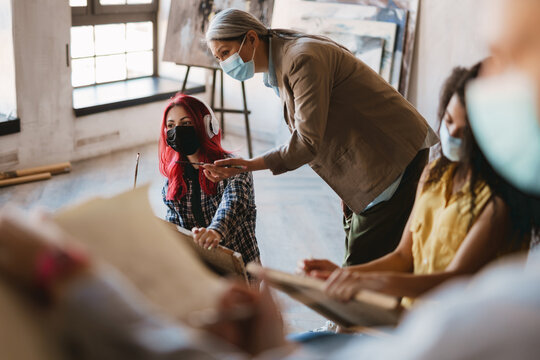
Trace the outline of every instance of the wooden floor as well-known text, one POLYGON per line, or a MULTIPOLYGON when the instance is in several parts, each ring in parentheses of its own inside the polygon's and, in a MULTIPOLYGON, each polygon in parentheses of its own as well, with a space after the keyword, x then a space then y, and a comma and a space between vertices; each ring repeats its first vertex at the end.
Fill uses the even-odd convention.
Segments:
MULTIPOLYGON (((254 173, 255 192, 257 208, 257 225, 256 232, 263 264, 281 270, 294 271, 297 261, 310 256, 328 258, 340 264, 344 253, 344 236, 341 223, 341 215, 339 199, 327 185, 308 167, 304 166, 298 170, 274 177, 269 171, 261 171, 254 173)), ((165 209, 161 199, 161 187, 164 181, 157 168, 157 144, 150 144, 84 161, 73 163, 72 173, 55 176, 50 180, 0 189, 0 208, 13 205, 25 208, 39 207, 53 211, 98 196, 111 196, 132 188, 136 153, 140 151, 141 157, 137 184, 150 183, 150 195, 152 206, 156 215, 163 217, 165 209)), ((314 312, 283 295, 279 295, 288 332, 297 332, 309 330, 323 325, 326 321, 314 312)), ((244 139, 228 136, 224 141, 224 147, 231 150, 244 148, 244 139)), ((254 142, 254 153, 259 154, 270 148, 273 144, 254 142)), ((246 157, 245 151, 241 150, 236 154, 246 157)))

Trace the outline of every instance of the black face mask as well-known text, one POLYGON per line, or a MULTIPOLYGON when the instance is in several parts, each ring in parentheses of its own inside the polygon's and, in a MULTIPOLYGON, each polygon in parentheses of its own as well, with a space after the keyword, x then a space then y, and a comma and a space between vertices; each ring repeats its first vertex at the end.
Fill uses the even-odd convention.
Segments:
POLYGON ((167 144, 173 148, 176 151, 184 155, 191 155, 197 152, 200 147, 200 143, 197 136, 194 126, 176 126, 175 128, 167 131, 167 144))

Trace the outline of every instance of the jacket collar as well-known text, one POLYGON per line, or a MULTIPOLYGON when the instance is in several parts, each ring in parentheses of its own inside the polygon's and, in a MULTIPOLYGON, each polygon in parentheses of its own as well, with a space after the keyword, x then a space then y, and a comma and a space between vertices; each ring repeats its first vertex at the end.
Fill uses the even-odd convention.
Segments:
POLYGON ((285 50, 285 46, 287 41, 277 36, 273 36, 271 41, 272 53, 272 59, 274 70, 277 80, 277 85, 279 88, 283 88, 282 77, 283 72, 282 67, 283 54, 285 50))

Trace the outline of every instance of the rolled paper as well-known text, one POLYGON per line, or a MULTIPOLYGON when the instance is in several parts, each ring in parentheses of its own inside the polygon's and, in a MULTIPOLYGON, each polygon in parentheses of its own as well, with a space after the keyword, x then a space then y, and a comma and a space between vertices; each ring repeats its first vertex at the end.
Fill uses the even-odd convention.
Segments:
POLYGON ((64 162, 60 163, 25 169, 13 171, 5 172, 0 172, 0 180, 4 179, 8 179, 36 174, 49 173, 52 175, 69 172, 71 171, 71 162, 64 162))
POLYGON ((0 187, 2 187, 19 184, 37 181, 50 179, 52 176, 50 172, 46 172, 44 173, 36 174, 25 176, 16 177, 9 179, 0 180, 0 187))

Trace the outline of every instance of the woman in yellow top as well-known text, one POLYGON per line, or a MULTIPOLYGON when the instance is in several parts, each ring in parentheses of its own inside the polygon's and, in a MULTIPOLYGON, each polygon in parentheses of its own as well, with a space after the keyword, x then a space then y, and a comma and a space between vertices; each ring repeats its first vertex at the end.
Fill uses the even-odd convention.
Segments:
POLYGON ((465 89, 468 82, 478 76, 479 64, 470 69, 456 68, 444 85, 439 109, 441 146, 441 157, 425 168, 417 192, 414 208, 403 233, 399 246, 390 254, 365 264, 341 268, 327 260, 312 259, 303 261, 300 265, 303 271, 308 275, 326 279, 327 293, 335 298, 346 301, 350 299, 361 289, 369 289, 395 296, 415 298, 452 277, 474 273, 502 253, 525 247, 533 225, 533 213, 527 209, 528 200, 500 178, 487 162, 478 147, 468 125, 465 103, 465 89))

